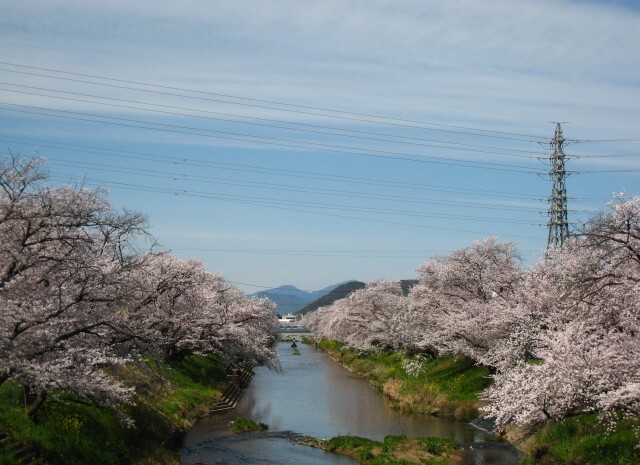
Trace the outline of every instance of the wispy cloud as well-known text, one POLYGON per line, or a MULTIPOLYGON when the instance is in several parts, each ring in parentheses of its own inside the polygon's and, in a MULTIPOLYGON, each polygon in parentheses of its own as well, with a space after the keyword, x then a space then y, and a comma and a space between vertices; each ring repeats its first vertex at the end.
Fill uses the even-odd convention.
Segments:
MULTIPOLYGON (((480 192, 503 191, 548 196, 549 184, 535 173, 549 168, 535 158, 549 152, 533 142, 475 137, 451 127, 452 133, 386 126, 377 118, 344 119, 323 117, 320 108, 532 135, 547 143, 554 131, 550 120, 567 122, 564 135, 573 139, 637 138, 640 113, 640 9, 635 2, 547 0, 514 0, 298 1, 273 0, 217 1, 112 0, 102 2, 33 0, 26 2, 0 0, 0 61, 176 88, 145 92, 122 87, 150 88, 146 86, 0 64, 0 86, 0 101, 90 114, 176 125, 171 132, 137 128, 115 119, 108 125, 1 110, 2 131, 14 135, 156 154, 259 166, 262 171, 233 171, 238 180, 315 186, 321 189, 354 189, 348 182, 304 177, 286 170, 387 180, 396 183, 447 185, 461 189, 457 197, 474 197, 466 188, 480 192), (526 166, 529 172, 495 171, 495 164, 481 170, 425 163, 393 163, 384 158, 339 155, 284 146, 204 136, 180 127, 192 127, 371 149, 526 166), (204 116, 202 112, 171 107, 218 112, 217 118, 252 117, 430 139, 506 148, 523 157, 506 157, 502 148, 474 152, 317 134, 150 112, 144 108, 204 116), (91 97, 57 93, 52 90, 96 95, 91 97), (77 100, 91 100, 124 106, 98 105, 77 100), (51 90, 31 90, 14 85, 42 87, 51 90), (66 97, 58 99, 24 92, 66 97), (268 102, 292 103, 298 108, 268 102)), ((537 249, 545 242, 544 230, 482 222, 483 210, 444 205, 433 212, 460 214, 463 219, 430 218, 431 227, 456 227, 461 233, 402 227, 393 215, 368 214, 389 224, 349 219, 351 212, 332 218, 330 203, 390 208, 410 206, 326 195, 279 192, 280 200, 316 202, 324 216, 265 207, 259 203, 273 192, 236 186, 217 187, 233 194, 250 196, 255 205, 217 201, 207 198, 113 190, 115 201, 150 212, 160 242, 173 246, 215 243, 217 248, 239 248, 238 243, 273 249, 331 243, 354 249, 365 240, 368 248, 388 249, 387 242, 394 239, 417 250, 427 242, 437 249, 465 246, 475 230, 542 238, 524 247, 537 249), (174 222, 168 203, 182 214, 184 224, 174 222)), ((64 152, 64 146, 56 152, 68 160, 124 165, 141 170, 149 168, 219 176, 220 167, 154 165, 147 159, 123 159, 92 153, 64 152)), ((597 198, 637 181, 638 174, 622 174, 569 178, 570 196, 597 198)), ((213 266, 249 280, 286 282, 287 266, 275 270, 267 259, 255 258, 255 267, 228 259, 213 266)), ((640 169, 640 157, 571 159, 571 170, 640 169)), ((607 155, 639 152, 637 142, 571 145, 566 151, 580 155, 607 155)), ((410 276, 417 263, 394 263, 384 270, 367 270, 368 275, 410 276)), ((160 179, 116 173, 111 177, 96 170, 93 177, 142 184, 162 184, 160 179)), ((531 209, 516 214, 506 210, 486 213, 544 223, 547 219, 531 209)), ((503 207, 532 207, 532 203, 500 197, 503 207)), ((354 277, 362 267, 343 264, 340 279, 354 277)), ((332 282, 333 265, 307 273, 324 273, 321 282, 332 282)), ((448 192, 436 193, 446 202, 457 196, 448 192)), ((78 171, 68 165, 63 168, 70 177, 78 171)), ((407 195, 398 187, 384 187, 397 194, 407 195)), ((544 211, 547 203, 532 201, 544 211)), ((173 179, 161 186, 176 186, 173 179)))
POLYGON ((345 2, 341 1, 309 2, 257 1, 233 2, 181 2, 147 1, 127 2, 118 0, 107 2, 62 1, 53 3, 44 1, 26 2, 3 8, 4 37, 38 40, 37 48, 26 46, 27 56, 13 44, 0 48, 4 59, 68 68, 95 65, 96 74, 152 77, 160 84, 182 83, 206 90, 247 94, 247 83, 252 83, 252 94, 317 104, 340 88, 354 107, 414 115, 423 114, 429 102, 460 119, 466 112, 454 109, 463 101, 472 116, 523 113, 542 121, 550 106, 564 118, 588 118, 594 125, 598 113, 623 111, 639 102, 640 61, 634 50, 640 42, 640 14, 596 3, 544 1, 471 1, 345 2), (111 50, 115 59, 105 61, 103 55, 92 53, 95 48, 111 50), (308 85, 326 85, 331 90, 310 93, 308 85), (375 101, 351 90, 379 95, 375 101))

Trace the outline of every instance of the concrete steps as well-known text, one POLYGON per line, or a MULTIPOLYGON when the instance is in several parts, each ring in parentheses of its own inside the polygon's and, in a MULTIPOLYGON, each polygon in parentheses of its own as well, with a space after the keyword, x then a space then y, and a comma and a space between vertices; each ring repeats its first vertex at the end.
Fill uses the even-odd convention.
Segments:
POLYGON ((40 455, 36 450, 23 444, 12 437, 7 435, 6 433, 0 432, 0 449, 4 452, 8 452, 11 457, 15 460, 15 464, 20 465, 49 465, 49 463, 43 458, 40 455))
POLYGON ((255 374, 253 371, 253 366, 251 367, 245 367, 241 373, 239 377, 240 385, 243 388, 249 387, 248 386, 255 374))
MULTIPOLYGON (((210 413, 216 413, 229 411, 236 407, 255 374, 253 371, 254 365, 247 365, 240 369, 230 370, 228 375, 230 382, 223 392, 222 396, 218 402, 211 408, 210 413)), ((0 450, 9 452, 14 459, 16 465, 57 465, 44 459, 36 450, 21 443, 12 437, 5 433, 0 431, 0 450)))
POLYGON ((227 375, 231 380, 230 384, 225 389, 220 400, 211 408, 210 413, 215 413, 224 412, 235 408, 244 393, 244 389, 248 386, 254 375, 253 369, 253 365, 249 366, 246 366, 240 370, 237 369, 233 370, 233 374, 227 375))
POLYGON ((216 413, 225 411, 233 409, 241 398, 243 394, 243 390, 235 384, 230 384, 224 391, 221 399, 211 408, 210 413, 216 413))

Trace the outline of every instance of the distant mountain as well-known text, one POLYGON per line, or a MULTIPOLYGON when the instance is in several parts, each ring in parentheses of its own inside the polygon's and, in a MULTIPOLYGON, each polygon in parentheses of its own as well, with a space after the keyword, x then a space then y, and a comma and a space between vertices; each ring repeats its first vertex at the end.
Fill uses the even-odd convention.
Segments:
MULTIPOLYGON (((321 307, 330 305, 337 300, 344 298, 354 291, 361 289, 365 287, 365 283, 357 281, 350 281, 336 287, 325 295, 305 306, 296 312, 294 313, 305 314, 321 307)), ((410 289, 419 281, 415 280, 401 280, 400 283, 404 295, 408 295, 410 289)))
POLYGON ((349 281, 338 286, 323 296, 305 306, 296 312, 299 314, 305 314, 324 306, 330 305, 337 300, 344 298, 352 292, 365 287, 365 283, 357 281, 349 281))
POLYGON ((266 297, 273 301, 277 305, 276 312, 282 314, 293 313, 304 307, 308 304, 317 300, 330 292, 343 283, 338 283, 317 291, 310 292, 301 290, 292 285, 284 285, 279 287, 258 292, 252 295, 257 296, 266 297))

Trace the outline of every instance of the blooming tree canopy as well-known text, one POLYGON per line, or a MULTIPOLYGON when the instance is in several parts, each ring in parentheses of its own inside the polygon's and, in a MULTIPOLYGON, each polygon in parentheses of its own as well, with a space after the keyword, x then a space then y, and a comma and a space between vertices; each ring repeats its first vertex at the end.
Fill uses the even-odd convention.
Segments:
POLYGON ((117 214, 111 209, 104 191, 70 187, 49 188, 41 183, 43 177, 40 160, 13 159, 0 162, 0 306, 3 310, 0 316, 0 381, 12 377, 19 378, 41 398, 44 393, 53 389, 69 389, 107 404, 113 404, 127 399, 132 392, 103 373, 102 368, 112 363, 122 363, 128 359, 111 350, 111 340, 118 331, 116 309, 126 297, 121 294, 124 264, 127 260, 127 241, 131 236, 144 230, 145 220, 143 216, 127 212, 117 214))
POLYGON ((143 215, 129 211, 115 212, 102 189, 93 190, 74 186, 47 187, 41 159, 11 158, 0 161, 0 327, 0 384, 8 379, 20 380, 34 400, 31 410, 33 415, 52 391, 72 391, 104 405, 115 406, 130 399, 134 391, 106 373, 105 367, 136 360, 148 351, 170 361, 192 354, 216 353, 229 362, 250 361, 275 366, 275 352, 269 347, 277 327, 272 305, 267 299, 249 298, 223 280, 222 276, 209 273, 198 260, 181 260, 167 253, 137 253, 132 245, 135 238, 145 234, 146 219, 143 215))
POLYGON ((544 258, 529 270, 523 270, 519 265, 515 245, 490 238, 444 256, 434 257, 418 269, 418 281, 406 299, 389 284, 377 283, 306 316, 310 326, 320 336, 339 340, 361 349, 416 348, 427 354, 449 353, 466 356, 492 369, 494 382, 484 394, 487 414, 496 418, 499 427, 512 423, 528 425, 594 411, 610 419, 621 415, 637 416, 640 412, 640 198, 619 195, 610 203, 606 212, 589 222, 580 236, 571 238, 559 249, 549 250, 544 258))
POLYGON ((360 349, 383 348, 397 348, 402 346, 404 334, 401 332, 402 320, 407 310, 407 301, 402 292, 400 281, 381 281, 368 283, 364 289, 357 290, 342 299, 338 300, 330 306, 321 308, 305 316, 305 323, 324 337, 344 341, 360 349))
POLYGON ((508 338, 510 333, 510 322, 505 317, 506 309, 514 303, 513 296, 524 274, 518 264, 516 247, 512 242, 500 243, 493 237, 482 241, 473 243, 471 247, 455 251, 449 255, 437 257, 424 263, 418 270, 419 281, 410 293, 410 305, 413 322, 407 326, 413 330, 412 339, 419 341, 419 345, 434 347, 438 352, 459 353, 479 361, 489 360, 487 355, 499 342, 508 338))
POLYGON ((607 212, 589 223, 580 237, 570 240, 560 249, 549 251, 547 258, 538 264, 521 293, 526 296, 520 304, 523 321, 529 320, 529 330, 526 335, 532 356, 541 362, 533 364, 522 360, 513 366, 506 365, 496 376, 494 385, 485 394, 491 402, 487 410, 503 425, 509 422, 528 424, 589 412, 636 415, 640 413, 640 201, 637 196, 628 200, 619 195, 610 205, 607 212))

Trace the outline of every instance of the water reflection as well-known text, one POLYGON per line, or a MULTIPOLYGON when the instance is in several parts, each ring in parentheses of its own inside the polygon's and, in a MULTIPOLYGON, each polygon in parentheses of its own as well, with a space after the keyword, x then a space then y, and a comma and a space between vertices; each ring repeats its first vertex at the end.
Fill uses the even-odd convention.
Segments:
POLYGON ((200 421, 187 436, 181 453, 182 463, 187 465, 241 463, 250 464, 350 464, 355 463, 347 458, 288 443, 286 431, 326 438, 341 434, 350 434, 380 439, 389 434, 404 434, 408 436, 439 436, 470 444, 463 454, 465 464, 482 465, 516 465, 519 459, 513 449, 503 444, 482 442, 496 440, 492 435, 472 425, 424 415, 405 415, 391 409, 386 398, 370 388, 366 380, 359 379, 323 354, 306 345, 299 345, 300 355, 294 355, 288 344, 280 344, 279 351, 283 373, 277 373, 258 367, 253 381, 235 410, 225 415, 218 415, 200 421), (270 432, 235 435, 229 432, 227 423, 237 415, 266 423, 270 426, 270 432))
POLYGON ((257 432, 237 435, 222 434, 201 439, 186 446, 181 452, 181 463, 192 465, 236 465, 240 464, 263 465, 324 465, 353 465, 355 462, 344 457, 327 453, 321 450, 293 444, 288 441, 287 434, 282 432, 270 433, 257 432))

